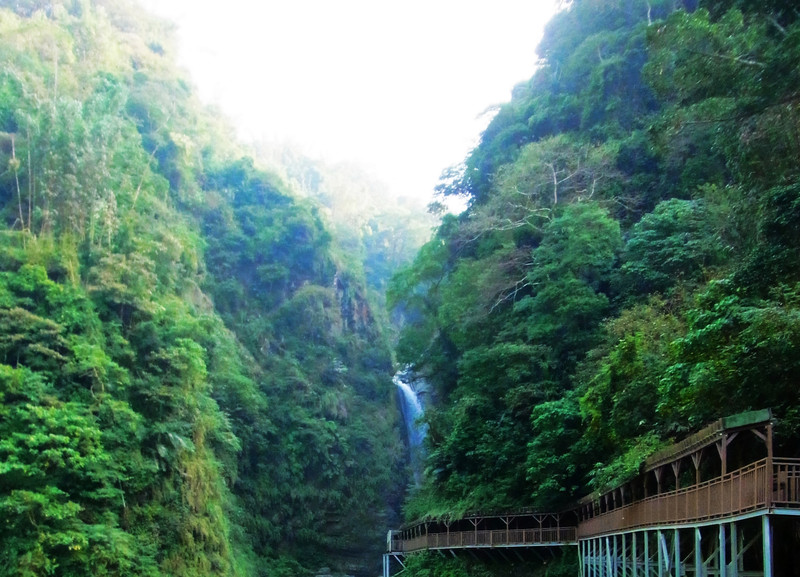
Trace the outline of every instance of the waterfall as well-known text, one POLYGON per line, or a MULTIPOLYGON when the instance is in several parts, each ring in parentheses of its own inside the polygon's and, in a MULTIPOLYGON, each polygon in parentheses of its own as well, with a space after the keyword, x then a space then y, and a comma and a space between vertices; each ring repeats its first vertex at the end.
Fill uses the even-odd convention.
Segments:
POLYGON ((394 374, 393 381, 400 391, 401 410, 406 430, 411 467, 413 472, 415 482, 418 486, 421 482, 424 457, 423 442, 427 432, 427 424, 419 422, 419 418, 424 414, 423 406, 417 393, 410 383, 412 373, 407 369, 394 374))

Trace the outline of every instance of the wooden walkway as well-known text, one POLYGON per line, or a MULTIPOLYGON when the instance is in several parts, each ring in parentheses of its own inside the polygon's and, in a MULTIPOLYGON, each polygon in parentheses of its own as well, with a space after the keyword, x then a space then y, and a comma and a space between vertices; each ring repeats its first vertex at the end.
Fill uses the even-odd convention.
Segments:
POLYGON ((738 517, 753 512, 781 509, 800 510, 800 459, 774 459, 771 464, 767 458, 716 479, 692 486, 647 498, 580 521, 577 527, 579 537, 583 538, 646 528, 687 524, 697 524, 712 520, 738 517))
POLYGON ((565 527, 563 528, 459 531, 447 533, 433 533, 401 540, 397 545, 399 550, 410 552, 426 549, 432 550, 507 547, 558 546, 569 544, 577 544, 577 534, 576 527, 565 527))
POLYGON ((582 571, 586 576, 638 575, 635 568, 642 566, 643 575, 649 575, 650 568, 658 567, 657 575, 716 575, 734 577, 747 575, 772 576, 772 517, 800 515, 800 459, 777 458, 772 455, 772 420, 769 411, 759 411, 720 420, 680 443, 656 454, 645 462, 641 476, 605 493, 588 496, 566 511, 551 513, 525 511, 496 514, 473 514, 454 520, 428 520, 410 524, 389 534, 386 555, 395 557, 423 550, 451 550, 579 546, 582 571), (758 527, 762 548, 738 544, 737 530, 747 521, 747 532, 752 535, 752 518, 764 517, 758 527), (759 447, 766 456, 750 463, 741 463, 759 447), (713 527, 715 548, 709 545, 709 527, 713 527), (680 555, 688 549, 694 553, 690 561, 680 555), (729 450, 736 439, 736 451, 729 450), (683 467, 689 461, 693 467, 683 467), (739 467, 729 471, 732 464, 739 467))

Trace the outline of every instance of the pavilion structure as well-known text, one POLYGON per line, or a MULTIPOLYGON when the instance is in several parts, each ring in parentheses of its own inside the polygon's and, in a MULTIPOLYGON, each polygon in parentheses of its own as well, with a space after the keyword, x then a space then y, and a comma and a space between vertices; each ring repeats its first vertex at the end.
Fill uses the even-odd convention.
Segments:
POLYGON ((690 437, 657 453, 645 461, 637 477, 606 492, 589 495, 567 510, 558 512, 524 511, 501 513, 471 513, 457 519, 431 519, 409 524, 388 534, 383 577, 403 572, 405 556, 426 549, 453 555, 466 554, 511 561, 530 551, 543 556, 561 547, 577 547, 582 577, 769 577, 800 574, 800 460, 773 456, 773 420, 770 410, 748 412, 718 420, 690 437))

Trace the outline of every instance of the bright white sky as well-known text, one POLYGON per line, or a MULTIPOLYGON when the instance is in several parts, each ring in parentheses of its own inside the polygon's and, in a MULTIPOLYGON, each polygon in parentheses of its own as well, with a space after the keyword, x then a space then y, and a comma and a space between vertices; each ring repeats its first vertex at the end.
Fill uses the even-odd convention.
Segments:
POLYGON ((237 126, 243 139, 292 143, 308 154, 331 162, 352 161, 364 167, 399 194, 429 198, 442 170, 463 160, 487 123, 479 118, 488 107, 509 100, 513 86, 533 75, 537 59, 535 51, 545 24, 555 11, 556 0, 228 0, 139 0, 152 11, 178 23, 181 63, 189 70, 205 101, 218 104, 237 126))

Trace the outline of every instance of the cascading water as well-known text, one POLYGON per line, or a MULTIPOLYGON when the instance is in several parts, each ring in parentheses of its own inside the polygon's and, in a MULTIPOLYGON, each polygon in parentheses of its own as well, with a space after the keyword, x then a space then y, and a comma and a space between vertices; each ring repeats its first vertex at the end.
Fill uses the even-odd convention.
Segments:
POLYGON ((424 457, 423 441, 427 433, 427 424, 420 422, 420 418, 423 414, 424 410, 418 394, 412 386, 412 373, 408 370, 403 370, 394 375, 393 381, 400 391, 401 411, 406 429, 411 467, 416 485, 421 483, 424 457))

